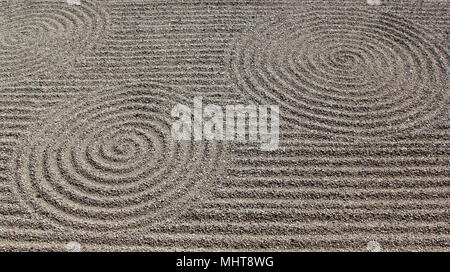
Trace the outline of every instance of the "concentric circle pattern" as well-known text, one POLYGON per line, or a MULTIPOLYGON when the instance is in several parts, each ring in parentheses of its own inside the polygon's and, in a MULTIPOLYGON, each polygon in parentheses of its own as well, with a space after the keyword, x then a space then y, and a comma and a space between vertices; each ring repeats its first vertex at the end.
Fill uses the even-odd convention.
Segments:
POLYGON ((271 19, 267 18, 249 34, 240 37, 232 51, 230 62, 230 75, 239 88, 259 102, 280 105, 282 119, 297 129, 349 139, 363 139, 404 135, 417 132, 430 124, 442 110, 447 96, 447 81, 449 58, 441 42, 437 41, 431 33, 423 28, 394 15, 373 10, 328 8, 312 10, 297 10, 271 19))
POLYGON ((17 169, 18 191, 27 206, 33 211, 60 224, 78 228, 107 230, 145 226, 157 220, 172 218, 180 213, 194 199, 200 195, 205 196, 210 187, 207 181, 212 180, 218 168, 215 161, 219 158, 220 147, 212 142, 193 143, 189 141, 174 141, 171 136, 171 109, 176 103, 189 104, 172 89, 151 84, 140 84, 104 91, 77 101, 55 114, 41 129, 41 133, 32 135, 17 160, 17 169))
POLYGON ((91 48, 108 27, 108 15, 99 5, 89 1, 83 1, 83 5, 70 5, 63 1, 13 1, 13 2, 0 2, 0 83, 22 78, 47 71, 62 70, 67 70, 76 56, 91 48))

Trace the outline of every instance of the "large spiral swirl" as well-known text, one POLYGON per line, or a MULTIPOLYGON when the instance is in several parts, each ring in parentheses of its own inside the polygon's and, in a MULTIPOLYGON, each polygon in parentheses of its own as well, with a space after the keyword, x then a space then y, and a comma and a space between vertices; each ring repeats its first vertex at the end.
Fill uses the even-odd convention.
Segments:
POLYGON ((171 136, 171 109, 177 103, 191 105, 173 89, 152 84, 135 84, 101 92, 77 101, 57 112, 39 129, 40 133, 32 133, 17 160, 16 167, 18 185, 17 192, 24 203, 31 211, 63 225, 78 228, 105 230, 139 227, 147 225, 158 220, 169 219, 181 213, 189 202, 201 195, 205 196, 210 188, 209 181, 213 180, 219 168, 216 164, 219 159, 220 146, 212 142, 193 143, 189 141, 174 141, 171 136))
POLYGON ((442 41, 440 42, 427 30, 392 14, 377 11, 353 9, 340 9, 336 7, 325 7, 321 9, 310 10, 306 9, 297 10, 271 18, 266 18, 250 33, 239 38, 230 54, 230 76, 239 88, 259 102, 280 105, 282 117, 292 128, 348 139, 366 139, 376 137, 389 137, 415 133, 430 125, 442 111, 448 98, 447 82, 449 58, 442 41))
POLYGON ((2 1, 0 5, 0 83, 24 78, 45 72, 67 70, 77 55, 92 48, 108 27, 108 15, 99 5, 91 1, 83 1, 81 5, 70 5, 63 1, 18 1, 6 2, 2 1))

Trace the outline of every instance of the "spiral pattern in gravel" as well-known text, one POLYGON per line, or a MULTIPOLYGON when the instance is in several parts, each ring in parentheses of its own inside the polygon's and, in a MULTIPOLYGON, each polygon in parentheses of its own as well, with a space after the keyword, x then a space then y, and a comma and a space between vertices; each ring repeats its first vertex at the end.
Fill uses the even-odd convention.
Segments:
POLYGON ((449 59, 442 46, 443 42, 438 40, 427 30, 392 14, 372 10, 344 9, 334 7, 315 10, 299 10, 271 18, 267 18, 250 33, 240 37, 231 53, 230 64, 230 75, 238 87, 251 97, 261 103, 279 104, 281 109, 281 118, 296 129, 303 129, 311 132, 353 139, 362 139, 392 136, 416 132, 430 125, 441 112, 445 105, 449 59))
POLYGON ((185 207, 200 195, 205 198, 210 187, 209 182, 218 170, 216 163, 220 156, 220 147, 212 142, 193 143, 189 141, 174 141, 171 136, 171 109, 176 103, 189 104, 182 96, 178 96, 176 90, 152 84, 138 84, 101 92, 77 101, 57 113, 38 130, 42 131, 31 136, 17 160, 17 170, 18 192, 27 207, 45 217, 64 225, 76 228, 107 230, 145 226, 153 222, 173 218, 182 212, 185 207))
POLYGON ((28 77, 42 72, 67 70, 76 56, 84 51, 91 49, 108 28, 108 15, 99 5, 90 1, 83 1, 83 5, 70 5, 62 1, 0 2, 0 83, 28 77))

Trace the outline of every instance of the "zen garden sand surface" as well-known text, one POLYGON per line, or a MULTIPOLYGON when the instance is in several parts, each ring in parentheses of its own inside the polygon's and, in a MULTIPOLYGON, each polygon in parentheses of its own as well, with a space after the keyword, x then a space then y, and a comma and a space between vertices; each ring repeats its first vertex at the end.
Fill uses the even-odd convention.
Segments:
POLYGON ((449 1, 284 0, 217 1, 213 0, 168 1, 152 0, 44 0, 14 1, 0 0, 0 251, 400 251, 449 251, 448 199, 450 195, 449 142, 449 1), (202 97, 204 105, 275 105, 279 107, 279 141, 274 149, 262 151, 260 142, 201 139, 176 140, 170 135, 174 119, 170 112, 177 104, 192 107, 194 97, 202 97))

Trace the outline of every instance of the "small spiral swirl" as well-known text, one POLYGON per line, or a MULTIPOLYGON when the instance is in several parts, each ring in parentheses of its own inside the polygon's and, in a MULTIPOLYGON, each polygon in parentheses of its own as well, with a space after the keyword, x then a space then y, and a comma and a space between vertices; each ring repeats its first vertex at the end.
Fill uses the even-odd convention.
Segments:
POLYGON ((91 1, 83 1, 83 5, 69 5, 62 1, 40 1, 31 3, 4 2, 0 3, 0 83, 21 79, 38 74, 63 70, 67 70, 77 55, 93 47, 108 28, 109 16, 99 5, 91 1))

